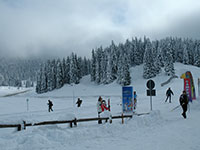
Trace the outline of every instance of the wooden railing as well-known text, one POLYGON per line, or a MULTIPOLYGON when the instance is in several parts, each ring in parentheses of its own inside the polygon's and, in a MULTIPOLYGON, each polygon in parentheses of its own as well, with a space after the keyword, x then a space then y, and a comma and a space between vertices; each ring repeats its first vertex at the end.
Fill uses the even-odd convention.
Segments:
MULTIPOLYGON (((46 121, 35 123, 26 123, 26 121, 22 121, 24 122, 21 124, 0 124, 0 128, 17 128, 17 131, 21 131, 23 128, 25 131, 26 127, 33 126, 49 125, 58 124, 65 124, 69 123, 71 128, 74 126, 72 125, 77 126, 78 121, 79 122, 83 122, 94 121, 105 120, 107 122, 109 119, 109 117, 103 117, 99 118, 98 117, 94 118, 88 118, 76 119, 76 118, 72 120, 68 120, 54 121, 46 121)), ((134 116, 132 115, 122 115, 124 114, 117 116, 112 116, 112 119, 122 119, 122 123, 124 122, 123 118, 131 118, 134 116)), ((133 114, 139 116, 148 114, 150 113, 142 113, 138 114, 133 114)), ((110 120, 110 123, 112 123, 112 120, 110 120)))

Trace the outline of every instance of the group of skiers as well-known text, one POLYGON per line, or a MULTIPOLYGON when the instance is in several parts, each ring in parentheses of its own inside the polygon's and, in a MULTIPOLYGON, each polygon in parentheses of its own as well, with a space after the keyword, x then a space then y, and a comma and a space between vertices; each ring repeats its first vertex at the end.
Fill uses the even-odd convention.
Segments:
MULTIPOLYGON (((184 90, 180 96, 179 101, 181 108, 182 106, 183 111, 182 116, 186 119, 187 118, 186 114, 189 101, 186 91, 184 90)), ((169 88, 168 89, 166 92, 166 95, 167 97, 165 101, 166 103, 169 98, 169 103, 171 103, 171 95, 174 95, 172 90, 169 88)))
MULTIPOLYGON (((187 108, 189 101, 188 97, 185 90, 184 90, 181 95, 179 99, 180 106, 182 107, 183 111, 182 116, 185 118, 187 118, 186 114, 187 110, 187 108)), ((98 117, 100 117, 100 113, 104 112, 104 110, 106 110, 110 111, 110 100, 108 100, 108 104, 107 106, 105 99, 104 101, 100 95, 97 102, 97 107, 98 117)), ((169 103, 171 103, 171 96, 174 95, 174 94, 170 87, 169 87, 167 91, 166 92, 166 96, 167 96, 165 101, 166 103, 169 98, 169 103)), ((133 107, 134 111, 136 109, 137 99, 137 95, 135 90, 134 92, 133 107)), ((47 104, 48 106, 48 110, 49 112, 53 111, 52 106, 53 108, 53 102, 50 100, 49 99, 47 104)), ((78 108, 79 107, 80 107, 82 103, 82 101, 79 97, 76 103, 78 108)))

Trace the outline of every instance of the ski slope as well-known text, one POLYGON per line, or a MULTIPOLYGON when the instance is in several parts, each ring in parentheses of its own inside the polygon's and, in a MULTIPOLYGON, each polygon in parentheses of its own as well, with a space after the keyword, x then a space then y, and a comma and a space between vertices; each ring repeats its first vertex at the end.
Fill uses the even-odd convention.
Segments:
MULTIPOLYGON (((200 150, 200 116, 200 103, 199 98, 190 104, 190 108, 187 114, 188 118, 184 119, 181 115, 182 111, 180 107, 174 111, 170 111, 179 104, 178 100, 183 88, 183 80, 179 78, 173 80, 165 86, 161 87, 161 83, 165 82, 169 77, 162 73, 156 77, 151 79, 155 81, 156 96, 153 99, 153 111, 150 111, 150 98, 146 96, 146 80, 142 78, 142 66, 137 66, 131 69, 132 85, 138 96, 137 113, 151 112, 149 115, 135 116, 131 119, 125 119, 125 124, 121 124, 121 119, 113 120, 113 124, 105 123, 99 125, 96 121, 79 123, 77 127, 70 128, 68 124, 30 127, 23 131, 18 132, 13 128, 0 129, 0 149, 5 150, 80 150, 78 149, 87 150, 100 150, 104 149, 127 150, 175 150, 179 149, 184 150, 200 150), (174 93, 172 97, 172 103, 165 103, 165 92, 170 86, 174 93)), ((122 87, 115 83, 107 85, 101 85, 97 86, 95 83, 91 83, 88 75, 81 80, 80 85, 66 85, 61 89, 39 95, 35 93, 34 88, 32 91, 9 97, 1 97, 8 94, 19 92, 18 89, 4 87, 0 87, 0 124, 6 123, 21 123, 23 119, 30 123, 34 123, 43 121, 58 120, 66 120, 76 118, 80 118, 97 117, 96 103, 99 96, 101 96, 105 99, 111 98, 111 111, 112 115, 117 115, 121 114, 121 99, 122 87), (48 112, 47 103, 48 98, 52 100, 54 105, 53 107, 54 111, 50 113, 48 112), (82 106, 78 109, 74 104, 79 96, 83 101, 82 106), (27 110, 27 98, 29 101, 27 110)), ((175 68, 176 75, 178 76, 187 71, 191 71, 193 76, 197 95, 197 80, 200 75, 200 68, 176 63, 175 68)))

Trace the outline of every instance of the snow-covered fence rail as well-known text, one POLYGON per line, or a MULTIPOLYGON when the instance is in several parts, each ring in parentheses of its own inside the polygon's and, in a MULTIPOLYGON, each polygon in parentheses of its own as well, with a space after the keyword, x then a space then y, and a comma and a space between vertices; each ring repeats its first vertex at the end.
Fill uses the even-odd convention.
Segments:
POLYGON ((163 86, 169 83, 172 79, 177 78, 179 77, 175 75, 171 76, 166 82, 161 83, 161 86, 163 86))
MULTIPOLYGON (((71 128, 74 126, 72 125, 77 126, 78 121, 79 122, 83 122, 94 121, 105 120, 106 122, 111 118, 107 117, 103 117, 99 118, 98 117, 94 118, 88 118, 76 119, 76 118, 72 120, 68 120, 54 121, 47 121, 36 123, 26 123, 24 120, 22 124, 0 124, 0 128, 17 128, 17 131, 21 131, 23 128, 25 131, 26 127, 31 126, 37 126, 46 125, 61 124, 65 124, 69 123, 71 128)), ((123 118, 131 118, 134 116, 132 115, 120 115, 118 116, 112 116, 112 119, 122 119, 123 121, 123 118)), ((142 113, 138 114, 133 114, 139 116, 148 114, 150 113, 142 113)), ((112 123, 111 121, 110 123, 112 123)))
POLYGON ((0 128, 17 128, 18 131, 22 130, 21 129, 21 124, 0 124, 0 128))
POLYGON ((0 97, 8 97, 13 96, 24 93, 31 91, 30 89, 28 90, 23 91, 10 94, 8 94, 0 97))

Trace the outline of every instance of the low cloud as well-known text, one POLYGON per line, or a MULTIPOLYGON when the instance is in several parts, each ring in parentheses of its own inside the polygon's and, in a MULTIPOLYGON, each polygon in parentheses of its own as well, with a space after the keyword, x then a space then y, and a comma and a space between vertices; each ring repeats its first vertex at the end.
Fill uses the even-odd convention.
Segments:
POLYGON ((60 1, 52 0, 28 0, 0 0, 0 50, 1 56, 15 56, 19 57, 48 55, 59 56, 64 56, 74 52, 82 56, 91 56, 91 50, 101 46, 108 46, 113 39, 116 43, 123 42, 127 39, 135 36, 142 37, 145 35, 154 39, 158 39, 167 36, 179 36, 183 37, 188 36, 194 38, 200 38, 198 28, 200 21, 198 21, 200 2, 193 0, 176 0, 178 1, 166 0, 161 1, 157 0, 152 1, 146 0, 126 0, 111 0, 109 1, 105 0, 99 1, 83 0, 58 0, 60 1))

